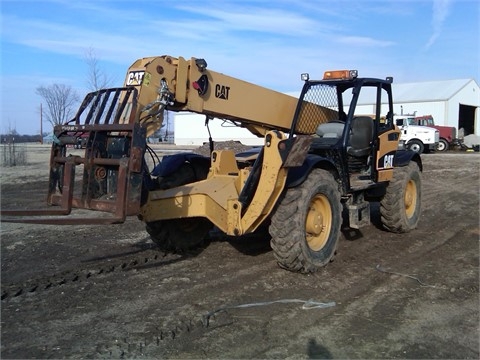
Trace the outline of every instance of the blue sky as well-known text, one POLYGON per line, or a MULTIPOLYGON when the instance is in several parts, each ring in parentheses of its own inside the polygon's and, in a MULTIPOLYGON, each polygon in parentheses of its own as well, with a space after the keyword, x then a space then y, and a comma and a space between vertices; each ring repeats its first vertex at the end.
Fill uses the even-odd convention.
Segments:
MULTIPOLYGON (((214 1, 210 0, 183 1, 151 0, 1 0, 1 82, 0 134, 14 127, 20 134, 39 134, 39 109, 42 99, 34 93, 36 88, 56 83, 70 85, 83 97, 88 90, 86 53, 92 49, 103 71, 113 80, 112 86, 121 86, 128 67, 138 58, 159 55, 205 58, 210 69, 283 92, 297 91, 301 88, 300 73, 309 72, 312 78, 320 78, 325 70, 348 68, 358 69, 360 76, 381 77, 392 76, 397 83, 437 80, 474 78, 480 84, 480 7, 477 0, 379 0, 375 1, 329 0, 214 1)), ((45 122, 43 131, 49 131, 49 125, 45 122)))

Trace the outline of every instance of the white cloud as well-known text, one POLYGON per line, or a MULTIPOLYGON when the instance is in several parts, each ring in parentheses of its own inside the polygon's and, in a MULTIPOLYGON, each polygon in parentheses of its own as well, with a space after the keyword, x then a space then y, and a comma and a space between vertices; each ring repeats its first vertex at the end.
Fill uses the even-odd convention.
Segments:
POLYGON ((80 59, 84 58, 85 53, 85 49, 91 48, 100 49, 102 59, 118 63, 122 63, 129 62, 136 58, 138 53, 148 54, 152 47, 148 42, 148 39, 138 39, 132 34, 125 35, 113 32, 103 32, 101 28, 95 29, 89 29, 79 25, 78 26, 39 20, 33 20, 12 16, 2 16, 3 30, 2 36, 3 40, 46 51, 53 53, 60 54, 74 55, 80 59))
POLYGON ((440 35, 442 30, 443 25, 449 13, 450 3, 451 5, 451 0, 434 0, 433 2, 432 25, 433 31, 431 36, 425 47, 427 51, 436 41, 440 35))
MULTIPOLYGON (((201 14, 205 17, 204 23, 207 25, 212 22, 216 22, 220 26, 223 31, 253 31, 278 35, 310 35, 313 29, 318 29, 322 25, 310 18, 294 12, 271 8, 258 8, 238 6, 232 9, 230 5, 227 9, 215 9, 203 7, 183 6, 179 8, 185 11, 201 14)), ((202 27, 197 29, 202 32, 202 27)))
POLYGON ((394 45, 395 43, 391 41, 381 40, 375 39, 370 37, 356 36, 342 36, 337 38, 339 42, 345 44, 354 46, 369 47, 386 47, 394 45))

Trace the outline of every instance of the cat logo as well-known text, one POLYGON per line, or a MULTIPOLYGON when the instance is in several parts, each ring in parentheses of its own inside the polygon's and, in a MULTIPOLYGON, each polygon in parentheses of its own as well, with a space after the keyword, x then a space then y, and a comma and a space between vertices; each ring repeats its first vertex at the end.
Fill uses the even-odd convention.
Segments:
POLYGON ((394 155, 385 155, 384 160, 384 167, 385 169, 393 167, 394 155))
POLYGON ((130 71, 127 77, 126 84, 128 86, 133 85, 131 86, 141 85, 144 77, 145 71, 141 70, 143 71, 130 71))
POLYGON ((220 99, 227 100, 228 100, 230 87, 223 85, 217 84, 215 87, 215 97, 220 99))

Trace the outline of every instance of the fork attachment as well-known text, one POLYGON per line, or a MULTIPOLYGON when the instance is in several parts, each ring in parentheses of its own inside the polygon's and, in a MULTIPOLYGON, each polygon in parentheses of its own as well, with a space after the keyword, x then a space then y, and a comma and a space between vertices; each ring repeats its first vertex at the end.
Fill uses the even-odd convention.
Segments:
POLYGON ((133 110, 136 105, 136 90, 132 88, 116 88, 101 90, 87 95, 74 119, 63 125, 56 126, 54 130, 55 138, 51 148, 49 183, 47 202, 52 208, 33 210, 1 210, 1 222, 11 222, 53 224, 108 224, 125 222, 126 216, 138 215, 141 203, 144 156, 146 145, 146 130, 138 123, 132 121, 133 110), (80 137, 86 139, 84 156, 69 153, 78 151, 70 151, 77 144, 80 137), (94 216, 84 217, 72 213, 72 209, 100 210, 94 216), (66 217, 50 217, 53 215, 71 215, 66 217), (110 212, 109 216, 102 215, 110 212))

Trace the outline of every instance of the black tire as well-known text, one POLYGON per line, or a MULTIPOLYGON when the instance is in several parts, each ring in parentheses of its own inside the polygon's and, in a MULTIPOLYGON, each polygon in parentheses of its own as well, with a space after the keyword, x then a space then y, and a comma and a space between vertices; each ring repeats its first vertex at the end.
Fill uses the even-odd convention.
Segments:
POLYGON ((440 139, 439 142, 436 147, 436 150, 442 152, 447 151, 449 148, 449 144, 446 140, 442 139, 440 139))
POLYGON ((152 222, 146 224, 146 229, 151 237, 152 241, 160 247, 160 249, 166 252, 173 252, 180 253, 197 248, 202 245, 207 235, 212 228, 212 224, 207 218, 187 218, 183 219, 164 220, 152 222))
POLYGON ((338 185, 334 178, 329 172, 319 169, 314 169, 303 183, 295 188, 288 189, 279 203, 272 218, 269 230, 271 237, 271 246, 279 266, 290 271, 309 273, 317 271, 330 262, 335 253, 339 237, 342 220, 342 207, 338 185))
POLYGON ((424 146, 422 142, 414 139, 407 143, 407 149, 415 152, 421 154, 424 152, 424 146))
POLYGON ((384 227, 391 232, 400 233, 405 233, 417 227, 421 213, 421 173, 417 163, 411 161, 408 166, 402 167, 398 167, 394 169, 393 178, 387 187, 386 192, 380 202, 380 206, 381 220, 384 227))
MULTIPOLYGON (((202 245, 209 232, 214 226, 208 219, 199 217, 188 218, 165 220, 150 222, 146 224, 146 229, 151 237, 152 241, 158 245, 164 252, 183 252, 194 249, 202 245)), ((193 182, 205 179, 208 173, 208 164, 197 162, 199 163, 185 163, 174 173, 167 177, 157 179, 156 187, 159 189, 167 189, 193 182)))

